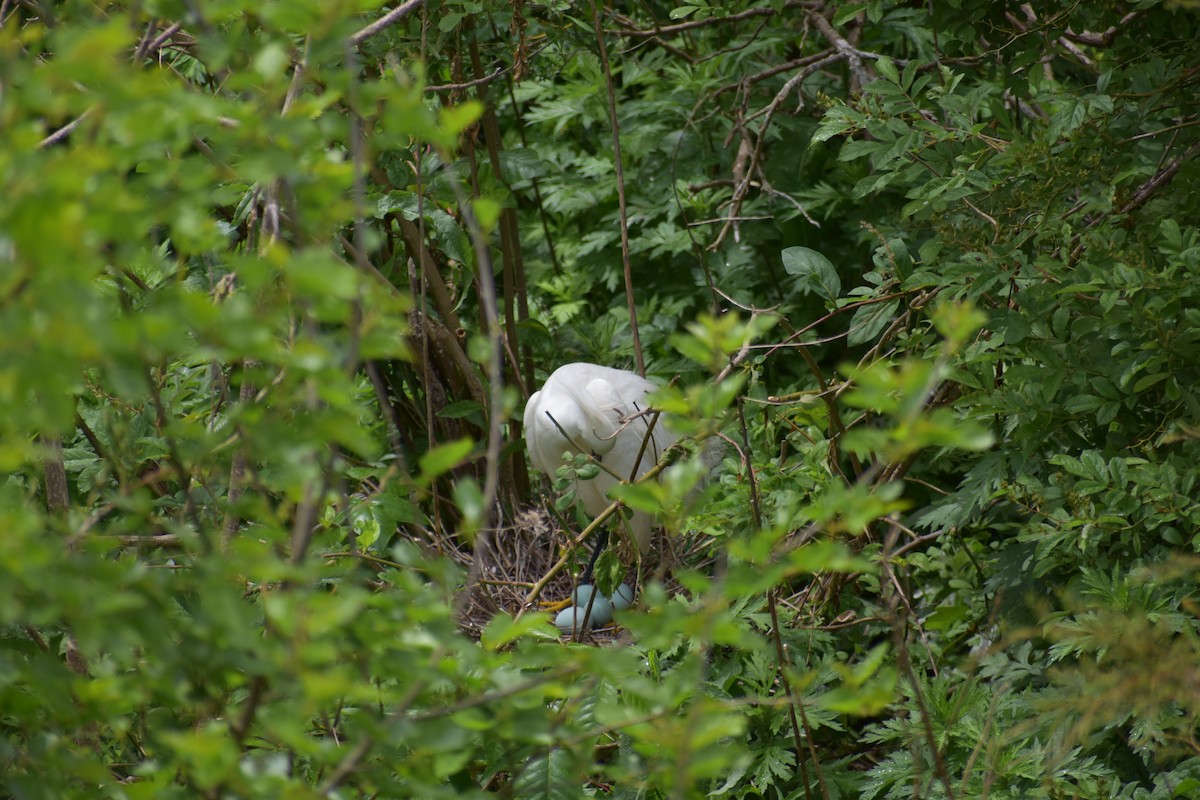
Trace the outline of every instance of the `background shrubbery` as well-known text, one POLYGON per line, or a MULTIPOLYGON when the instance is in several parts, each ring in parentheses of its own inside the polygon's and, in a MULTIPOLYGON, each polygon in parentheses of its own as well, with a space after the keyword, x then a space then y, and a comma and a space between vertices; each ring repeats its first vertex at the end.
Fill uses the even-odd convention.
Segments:
MULTIPOLYGON (((774 2, 712 5, 414 2, 391 8, 326 0, 112 3, 0 2, 0 673, 0 795, 22 798, 316 797, 1165 798, 1200 796, 1196 574, 1200 544, 1200 216, 1197 13, 1190 3, 774 2), (566 540, 524 463, 518 416, 525 397, 554 367, 577 359, 646 370, 671 384, 658 403, 691 439, 724 438, 723 462, 699 497, 683 479, 623 491, 631 507, 664 509, 668 533, 642 571, 641 611, 624 619, 632 636, 564 645, 543 614, 518 612, 566 540)), ((623 568, 607 557, 602 581, 623 568)))

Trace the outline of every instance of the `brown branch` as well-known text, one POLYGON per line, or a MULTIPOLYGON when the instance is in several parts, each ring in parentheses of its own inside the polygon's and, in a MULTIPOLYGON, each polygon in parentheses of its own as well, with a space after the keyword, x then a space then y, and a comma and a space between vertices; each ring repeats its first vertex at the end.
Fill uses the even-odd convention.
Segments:
POLYGON ((61 437, 57 436, 40 436, 39 439, 43 447, 43 473, 45 488, 45 499, 48 511, 52 517, 64 517, 70 505, 70 498, 61 437))
POLYGON ((113 540, 123 547, 141 548, 146 547, 172 548, 183 547, 185 543, 178 534, 162 533, 157 534, 105 535, 99 538, 103 540, 113 540))
POLYGON ((1130 22, 1138 16, 1140 12, 1134 11, 1125 15, 1117 25, 1109 27, 1102 33, 1084 31, 1077 33, 1068 28, 1064 37, 1076 43, 1098 47, 1109 47, 1120 32, 1127 27, 1130 22))
POLYGON ((892 551, 900 531, 893 520, 883 544, 880 563, 889 580, 881 581, 881 594, 888 611, 886 618, 892 633, 893 644, 896 649, 898 665, 907 678, 918 709, 923 732, 934 763, 934 773, 943 786, 945 795, 950 800, 954 800, 955 795, 943 755, 932 727, 932 719, 928 704, 920 685, 920 680, 912 663, 905 624, 905 615, 896 589, 898 585, 892 567, 892 551))
POLYGON ((457 333, 463 329, 448 288, 439 271, 433 255, 426 246, 417 223, 408 219, 401 214, 395 214, 394 217, 400 229, 401 237, 409 254, 419 266, 423 281, 434 301, 434 305, 445 324, 457 333))
POLYGON ((617 114, 615 88, 604 35, 601 27, 597 0, 591 0, 593 23, 603 70, 605 77, 614 156, 614 162, 617 185, 623 270, 632 341, 638 374, 645 377, 645 366, 638 326, 632 278, 631 255, 628 228, 628 212, 620 140, 620 128, 617 114))
POLYGON ((132 61, 136 63, 144 59, 153 37, 157 31, 158 22, 152 19, 148 24, 136 48, 132 57, 132 61))
POLYGON ((107 449, 100 441, 96 434, 77 411, 75 418, 76 427, 80 430, 91 445, 98 458, 109 465, 114 472, 120 485, 124 485, 125 475, 120 462, 111 456, 107 449))
MULTIPOLYGON (((330 474, 333 469, 337 451, 331 451, 326 457, 321 470, 322 476, 319 487, 315 488, 316 481, 307 481, 304 486, 302 498, 297 504, 292 525, 290 563, 297 566, 305 561, 315 531, 319 524, 317 512, 323 499, 327 493, 331 483, 330 474)), ((309 454, 304 458, 311 463, 316 461, 315 454, 309 454)))
POLYGON ((38 149, 43 149, 59 142, 71 134, 78 126, 92 111, 94 107, 86 110, 74 120, 58 129, 40 141, 38 145, 38 149))
POLYGON ((829 21, 821 13, 810 13, 808 16, 825 38, 846 60, 850 67, 857 87, 851 87, 851 93, 855 94, 854 88, 860 89, 872 80, 872 76, 863 64, 859 51, 850 44, 844 37, 840 35, 829 21))
POLYGON ((239 747, 243 745, 250 731, 256 712, 260 705, 267 687, 267 680, 261 675, 256 675, 251 679, 249 695, 241 714, 231 730, 235 742, 239 747))
POLYGON ((451 187, 455 194, 461 220, 469 236, 476 258, 475 284, 484 326, 489 342, 484 368, 488 384, 482 402, 487 411, 487 439, 483 497, 483 518, 479 525, 485 532, 488 528, 488 519, 495 511, 493 505, 497 496, 501 468, 503 410, 503 348, 495 281, 495 270, 486 236, 461 185, 456 181, 451 181, 451 187))
POLYGON ((758 131, 755 146, 750 156, 749 164, 737 185, 730 203, 728 221, 708 249, 713 250, 719 247, 734 224, 733 219, 741 215, 741 207, 750 188, 753 176, 757 173, 771 120, 778 109, 802 83, 808 77, 825 65, 844 58, 841 53, 831 52, 823 58, 812 62, 786 82, 767 107, 754 116, 763 115, 764 119, 758 131))
MULTIPOLYGON (((484 310, 496 314, 495 329, 502 351, 496 355, 498 361, 493 379, 504 379, 503 365, 505 352, 512 368, 507 377, 527 396, 528 389, 521 380, 521 365, 518 353, 517 290, 525 285, 525 274, 516 207, 509 206, 501 210, 498 227, 500 248, 504 327, 500 329, 499 320, 500 309, 490 309, 483 303, 484 310)), ((496 179, 506 186, 501 156, 503 138, 494 105, 488 101, 487 84, 479 84, 476 96, 484 109, 480 122, 487 154, 496 179)), ((504 458, 497 450, 498 490, 502 486, 510 501, 514 502, 528 494, 529 484, 524 458, 512 453, 504 458)), ((472 38, 468 48, 472 68, 478 76, 484 77, 484 66, 477 42, 472 38)), ((513 438, 521 438, 521 425, 515 422, 510 428, 513 438)), ((492 413, 501 414, 500 405, 493 402, 492 413)), ((495 294, 494 277, 491 291, 495 294)))
MULTIPOLYGON (((711 17, 701 20, 694 20, 674 25, 664 26, 651 30, 642 30, 631 27, 604 31, 612 34, 648 38, 656 37, 666 34, 668 35, 710 26, 735 22, 745 19, 763 16, 774 16, 778 13, 775 9, 759 7, 721 17, 711 17)), ((794 8, 798 7, 815 8, 819 4, 808 2, 798 2, 794 0, 790 0, 784 4, 784 8, 794 8)), ((628 18, 617 18, 621 21, 628 18)))
POLYGON ((425 0, 408 0, 365 27, 352 34, 349 40, 351 44, 358 45, 367 39, 402 20, 412 12, 424 4, 425 0))
POLYGON ((146 52, 147 55, 160 49, 177 33, 181 30, 182 26, 180 23, 175 23, 162 31, 150 44, 146 52))
POLYGON ((1151 178, 1138 187, 1131 199, 1120 207, 1117 213, 1121 215, 1126 215, 1141 208, 1157 190, 1169 183, 1174 177, 1185 162, 1200 151, 1200 142, 1195 142, 1186 150, 1169 164, 1158 172, 1151 178))
MULTIPOLYGON (((225 505, 226 511, 222 527, 222 550, 225 551, 242 524, 236 508, 242 498, 247 482, 245 476, 247 465, 246 449, 243 441, 231 459, 229 481, 225 505)), ((249 376, 249 368, 254 364, 250 361, 242 364, 243 382, 239 392, 239 401, 243 411, 254 400, 255 388, 249 376)))
POLYGON ((460 91, 470 88, 485 86, 489 84, 497 78, 511 71, 512 67, 500 67, 491 73, 473 80, 457 83, 435 85, 425 87, 425 91, 438 93, 460 91))
POLYGON ((735 83, 727 84, 714 91, 709 99, 713 99, 725 93, 753 85, 782 73, 789 72, 806 66, 829 56, 832 51, 828 50, 819 53, 807 56, 774 66, 743 78, 735 83))
POLYGON ((1160 189, 1167 185, 1176 175, 1184 163, 1200 151, 1200 141, 1194 143, 1181 154, 1143 183, 1135 190, 1131 198, 1114 211, 1100 216, 1092 220, 1084 230, 1076 234, 1073 238, 1074 245, 1070 254, 1070 260, 1073 264, 1082 253, 1084 246, 1082 238, 1083 233, 1099 225, 1104 220, 1113 215, 1122 216, 1130 214, 1138 210, 1160 189))

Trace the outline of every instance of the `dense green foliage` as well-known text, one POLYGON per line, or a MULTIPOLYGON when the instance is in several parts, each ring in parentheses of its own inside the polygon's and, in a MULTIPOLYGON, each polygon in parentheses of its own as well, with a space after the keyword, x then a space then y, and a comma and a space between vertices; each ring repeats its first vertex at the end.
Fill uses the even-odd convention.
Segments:
MULTIPOLYGON (((26 798, 310 797, 1137 798, 1200 797, 1200 640, 1195 589, 1200 541, 1200 149, 1198 19, 1192 4, 1154 1, 1024 4, 986 0, 589 4, 412 0, 386 9, 361 0, 98 3, 0 2, 0 796, 26 798), (480 619, 470 595, 486 578, 527 588, 542 576, 500 574, 494 554, 516 546, 523 510, 542 501, 521 454, 519 413, 525 397, 554 367, 579 359, 678 378, 655 401, 687 443, 674 457, 691 466, 617 492, 627 506, 660 512, 674 554, 641 571, 639 610, 620 618, 630 636, 565 644, 544 614, 516 605, 480 619), (703 491, 694 491, 714 451, 724 456, 703 491)), ((601 582, 615 581, 623 567, 606 555, 601 582)))

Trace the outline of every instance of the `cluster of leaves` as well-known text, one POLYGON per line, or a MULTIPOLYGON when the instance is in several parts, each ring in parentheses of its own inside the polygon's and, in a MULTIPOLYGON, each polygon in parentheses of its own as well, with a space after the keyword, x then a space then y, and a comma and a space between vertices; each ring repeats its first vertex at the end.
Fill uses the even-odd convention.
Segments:
MULTIPOLYGON (((835 753, 891 752, 861 781, 827 754, 823 789, 809 764, 806 791, 874 796, 1164 796, 1191 791, 1195 751, 1194 693, 1178 684, 1195 676, 1194 586, 1187 576, 1138 571, 1196 552, 1200 522, 1195 501, 1197 338, 1196 121, 1192 110, 1194 12, 1158 3, 1064 5, 1037 9, 983 1, 911 5, 870 2, 721 7, 691 3, 652 19, 653 9, 612 20, 638 46, 622 63, 619 123, 622 134, 634 269, 668 273, 638 305, 655 349, 663 310, 700 301, 696 289, 677 289, 684 268, 693 286, 720 290, 716 305, 775 308, 791 342, 804 342, 807 355, 784 346, 738 361, 751 375, 747 399, 773 403, 748 419, 742 474, 754 476, 767 520, 851 535, 870 554, 889 542, 882 519, 894 513, 906 531, 894 569, 907 600, 898 621, 883 588, 867 578, 827 599, 816 625, 850 609, 865 621, 826 640, 809 667, 839 650, 862 653, 900 621, 917 671, 903 680, 906 710, 862 736, 813 731, 835 753), (970 303, 983 314, 978 334, 955 350, 931 385, 926 361, 938 346, 929 311, 950 301, 970 303), (973 421, 990 431, 994 444, 977 455, 963 455, 981 441, 964 426, 973 421), (846 48, 853 53, 836 67, 806 74, 807 65, 846 48), (673 228, 687 234, 671 251, 651 249, 673 228), (859 365, 842 371, 859 389, 844 395, 834 373, 849 360, 859 365), (1125 669, 1141 673, 1118 690, 1125 669)), ((585 179, 600 103, 559 114, 554 103, 604 89, 597 67, 578 75, 576 47, 553 77, 525 82, 516 106, 525 124, 555 125, 555 150, 577 154, 539 184, 559 238, 605 237, 620 222, 615 187, 585 179), (586 188, 591 205, 601 191, 604 227, 558 208, 586 188)), ((546 325, 625 315, 620 300, 603 291, 618 285, 616 239, 607 251, 566 249, 560 270, 540 263, 546 325)), ((726 481, 727 494, 706 507, 699 526, 721 537, 745 530, 752 492, 726 481)), ((798 792, 796 764, 725 792, 798 792)), ((789 726, 781 713, 755 752, 765 769, 789 726)), ((578 322, 582 355, 606 328, 578 322)), ((667 369, 680 368, 669 350, 655 353, 667 369)), ((731 655, 730 672, 751 668, 731 655)))
POLYGON ((1195 586, 1200 363, 1195 11, 1153 1, 1019 6, 990 0, 577 5, 449 0, 377 9, 365 2, 0 3, 0 176, 0 742, 0 793, 22 797, 964 797, 1176 798, 1198 787, 1195 586), (571 359, 625 366, 645 356, 658 373, 683 375, 656 402, 687 437, 728 441, 708 490, 695 488, 715 450, 699 444, 689 467, 617 493, 630 507, 660 512, 675 542, 695 541, 669 583, 645 579, 630 644, 563 644, 543 614, 498 613, 474 640, 460 625, 475 536, 503 548, 501 521, 531 500, 515 410, 541 374, 571 359))

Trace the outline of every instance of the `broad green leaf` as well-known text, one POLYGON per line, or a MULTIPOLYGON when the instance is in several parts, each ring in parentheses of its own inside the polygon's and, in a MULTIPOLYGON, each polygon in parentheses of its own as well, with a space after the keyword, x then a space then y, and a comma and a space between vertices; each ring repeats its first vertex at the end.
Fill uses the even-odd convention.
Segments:
POLYGON ((793 246, 783 250, 781 254, 785 271, 799 280, 797 285, 803 294, 813 293, 822 298, 831 302, 837 299, 841 292, 841 282, 836 270, 831 262, 824 255, 807 247, 793 246))
POLYGON ((429 450, 419 458, 419 464, 422 480, 428 482, 452 469, 462 463, 472 451, 475 443, 467 437, 440 445, 429 450))
POLYGON ((848 344, 855 345, 873 341, 891 322, 895 316, 900 306, 900 299, 894 299, 889 301, 872 303, 861 306, 855 310, 850 322, 850 330, 847 340, 848 344))
POLYGON ((559 749, 551 749, 548 753, 537 755, 529 759, 514 779, 513 786, 515 796, 520 800, 575 800, 579 797, 578 788, 571 766, 571 761, 567 753, 559 749))

